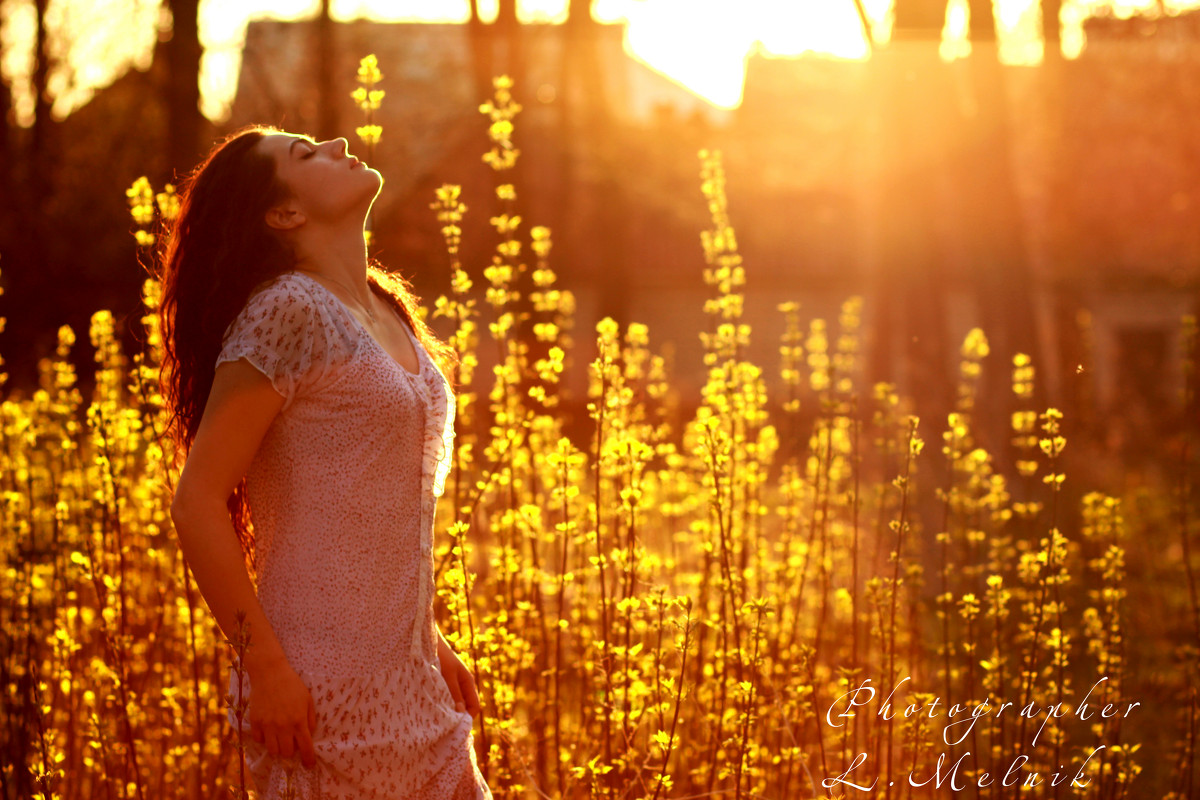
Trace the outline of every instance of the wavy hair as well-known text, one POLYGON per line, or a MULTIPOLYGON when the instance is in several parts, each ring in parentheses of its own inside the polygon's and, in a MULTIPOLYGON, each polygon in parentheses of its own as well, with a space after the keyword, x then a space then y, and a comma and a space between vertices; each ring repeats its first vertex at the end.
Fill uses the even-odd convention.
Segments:
MULTIPOLYGON (((158 315, 163 339, 163 362, 159 381, 169 412, 167 436, 175 444, 176 456, 185 458, 193 442, 212 387, 223 335, 257 286, 295 268, 298 259, 289 247, 265 222, 266 211, 291 193, 277 175, 274 160, 255 147, 267 134, 284 132, 270 125, 250 125, 228 134, 179 184, 179 214, 172 220, 163 220, 156 259, 157 275, 163 289, 158 315)), ((457 358, 454 348, 439 339, 421 318, 419 301, 406 278, 389 272, 371 258, 366 277, 402 315, 446 377, 452 381, 457 358)), ((256 574, 254 539, 244 475, 226 502, 247 566, 256 574)))

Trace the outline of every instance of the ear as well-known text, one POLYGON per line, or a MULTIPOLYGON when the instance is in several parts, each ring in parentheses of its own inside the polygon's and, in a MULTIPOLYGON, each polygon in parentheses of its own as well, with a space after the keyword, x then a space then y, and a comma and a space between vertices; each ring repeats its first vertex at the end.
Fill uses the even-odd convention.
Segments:
POLYGON ((290 230, 302 226, 306 221, 306 217, 300 209, 290 202, 268 208, 265 219, 268 226, 277 230, 290 230))

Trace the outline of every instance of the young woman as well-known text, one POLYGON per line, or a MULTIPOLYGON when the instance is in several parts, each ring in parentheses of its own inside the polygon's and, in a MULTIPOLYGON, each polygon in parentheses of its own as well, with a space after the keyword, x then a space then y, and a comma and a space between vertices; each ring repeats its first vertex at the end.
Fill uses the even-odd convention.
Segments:
POLYGON ((247 697, 247 759, 256 787, 266 798, 279 798, 288 784, 305 800, 489 800, 492 796, 476 765, 471 720, 480 710, 473 677, 443 639, 433 617, 432 519, 451 461, 455 401, 442 371, 452 365, 453 352, 424 326, 408 284, 368 262, 363 236, 365 218, 382 186, 382 176, 348 153, 345 139, 321 142, 261 125, 227 136, 183 182, 180 213, 167 233, 162 259, 163 386, 172 412, 172 436, 186 458, 171 509, 180 545, 208 605, 226 637, 235 638, 239 609, 250 625, 243 686, 230 667, 229 697, 247 697))

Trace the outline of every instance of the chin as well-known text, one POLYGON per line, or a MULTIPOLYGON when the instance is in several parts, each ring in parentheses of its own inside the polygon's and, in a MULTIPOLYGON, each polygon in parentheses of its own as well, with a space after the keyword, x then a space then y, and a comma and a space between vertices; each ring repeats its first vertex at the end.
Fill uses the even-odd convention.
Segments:
POLYGON ((372 172, 375 179, 370 181, 364 180, 361 189, 361 198, 368 203, 373 203, 380 193, 383 185, 383 178, 377 173, 372 172))

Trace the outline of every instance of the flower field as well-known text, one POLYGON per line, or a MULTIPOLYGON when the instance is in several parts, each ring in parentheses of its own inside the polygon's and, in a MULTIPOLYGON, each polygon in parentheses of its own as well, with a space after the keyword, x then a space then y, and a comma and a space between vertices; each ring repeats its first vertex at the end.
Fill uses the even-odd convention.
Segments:
MULTIPOLYGON (((848 298, 836 320, 804 319, 796 302, 778 305, 787 326, 774 364, 749 363, 742 293, 754 270, 743 265, 727 212, 721 154, 701 152, 700 186, 712 223, 702 234, 709 329, 702 332, 708 378, 693 412, 681 413, 666 363, 650 346, 649 326, 602 319, 593 331, 575 331, 575 299, 554 274, 551 231, 521 221, 508 175, 518 156, 510 81, 497 78, 495 98, 485 104, 497 198, 511 210, 489 220, 499 244, 483 269, 459 262, 459 243, 471 218, 458 186, 443 186, 432 199, 447 249, 446 291, 429 306, 429 322, 459 354, 455 463, 437 511, 438 626, 476 675, 484 712, 474 728, 480 766, 497 798, 661 800, 667 798, 952 797, 1200 798, 1197 749, 1200 619, 1192 426, 1162 451, 1168 483, 1124 498, 1089 490, 1069 470, 1071 409, 1032 407, 1037 366, 1021 353, 990 354, 985 330, 966 339, 952 415, 927 419, 889 384, 863 384, 861 298, 848 298), (985 450, 976 408, 981 363, 998 357, 1012 363, 1008 443, 985 450), (559 378, 572 363, 588 364, 591 437, 576 442, 565 434, 559 378), (482 348, 500 355, 489 375, 479 368, 482 348)), ((144 282, 144 350, 122 352, 109 311, 96 311, 88 335, 96 366, 95 393, 84 398, 68 357, 79 344, 71 328, 60 329, 57 357, 42 362, 36 394, 5 399, 0 420, 4 533, 0 548, 2 798, 217 798, 246 790, 238 741, 227 724, 223 676, 234 652, 205 608, 175 541, 169 511, 180 461, 162 438, 167 416, 159 390, 158 283, 144 282)), ((129 191, 140 245, 153 246, 152 222, 178 208, 170 186, 157 193, 143 179, 129 191)), ((1190 318, 1181 325, 1189 387, 1196 331, 1190 318)))

